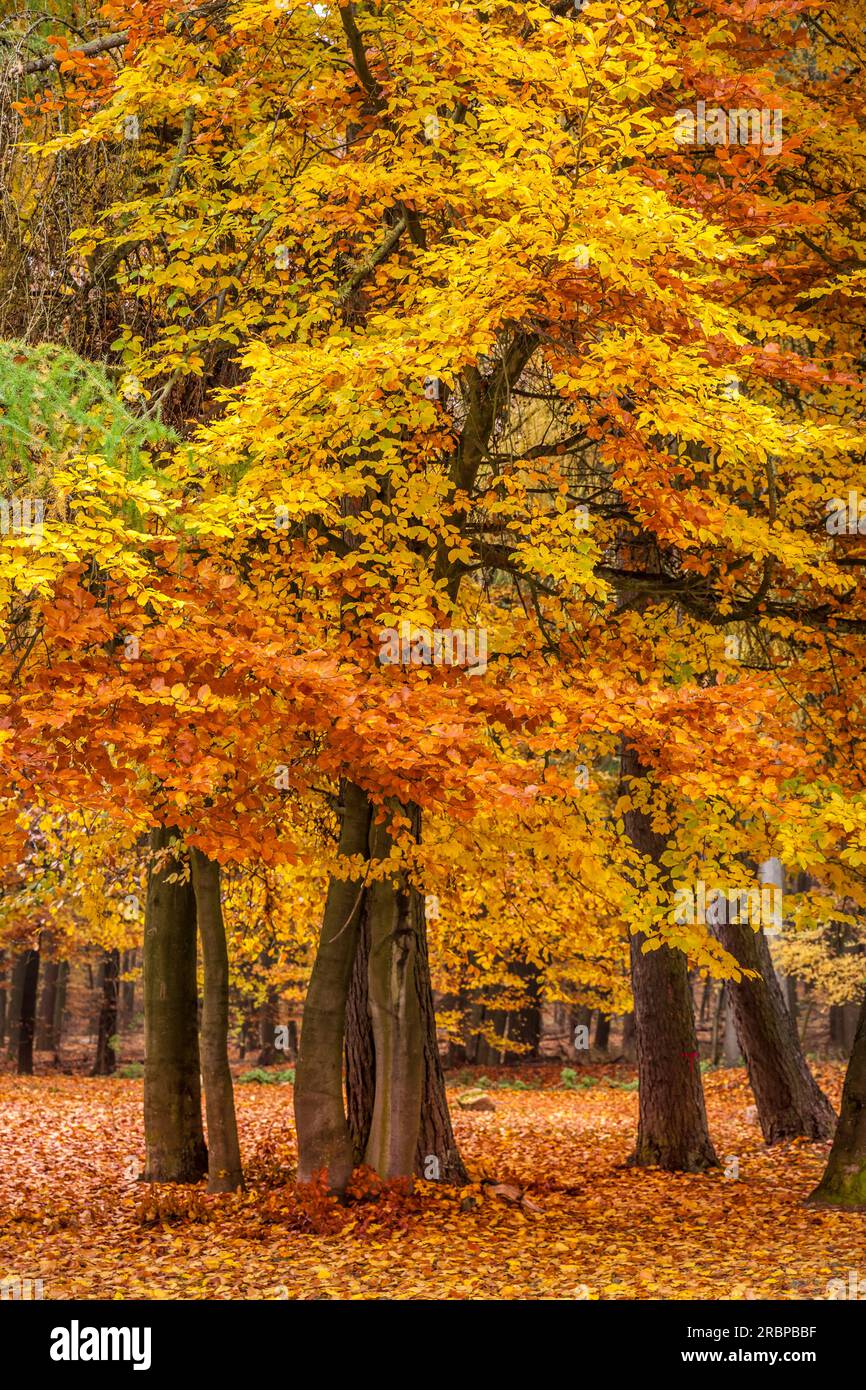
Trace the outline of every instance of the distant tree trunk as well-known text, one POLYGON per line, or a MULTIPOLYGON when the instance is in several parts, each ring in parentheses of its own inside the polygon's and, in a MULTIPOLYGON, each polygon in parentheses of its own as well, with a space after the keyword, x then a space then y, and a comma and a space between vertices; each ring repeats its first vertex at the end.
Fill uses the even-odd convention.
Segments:
MULTIPOLYGON (((440 1012, 458 1013, 461 1020, 461 1034, 467 1003, 466 992, 461 990, 456 994, 442 994, 439 999, 440 1012)), ((453 1068, 465 1065, 467 1060, 465 1040, 451 1037, 448 1042, 444 1065, 448 1068, 453 1068)))
POLYGON ((118 980, 120 964, 120 953, 116 948, 104 952, 100 974, 102 987, 98 1026, 96 1056, 91 1076, 107 1076, 115 1073, 117 1061, 115 1046, 117 1030, 118 980))
MULTIPOLYGON (((120 986, 120 1025, 125 1029, 131 1028, 133 1022, 135 1005, 135 979, 123 979, 120 986)), ((136 970, 138 963, 137 957, 138 953, 136 949, 131 949, 123 953, 122 964, 122 975, 127 975, 136 970)))
POLYGON ((808 1200, 813 1204, 855 1210, 866 1210, 866 996, 864 996, 843 1089, 840 1118, 825 1171, 818 1186, 808 1200))
POLYGON ((522 958, 511 958, 507 963, 508 973, 516 976, 525 983, 526 1002, 517 1008, 482 1007, 477 1022, 484 1021, 498 1038, 521 1045, 518 1051, 503 1047, 482 1037, 477 1038, 474 1059, 476 1066, 518 1065, 522 1060, 537 1058, 541 1032, 541 999, 538 967, 522 958))
POLYGON ((21 1004, 28 953, 24 951, 16 955, 12 969, 9 996, 8 1031, 8 1049, 7 1054, 10 1060, 17 1061, 20 1032, 21 1014, 21 1004))
MULTIPOLYGON (((353 1167, 352 1145, 343 1104, 342 1066, 346 1008, 360 925, 363 888, 362 880, 331 877, 318 947, 305 1001, 294 1092, 294 1104, 299 1156, 298 1177, 305 1182, 325 1170, 332 1190, 343 1191, 353 1167)), ((339 846, 341 855, 368 857, 371 810, 367 794, 357 785, 346 780, 341 784, 342 816, 339 846)))
POLYGON ((847 1003, 843 1005, 831 1005, 829 1013, 830 1035, 830 1041, 837 1049, 840 1056, 846 1058, 850 1057, 856 1031, 860 1007, 856 1004, 847 1003))
POLYGON ((753 1090, 764 1140, 770 1145, 799 1137, 815 1140, 829 1139, 835 1130, 835 1113, 812 1076, 802 1050, 795 1021, 787 1007, 773 966, 763 929, 756 931, 747 923, 726 922, 713 928, 722 944, 742 966, 757 972, 757 978, 728 982, 727 988, 733 998, 737 1034, 753 1090))
POLYGON ((239 1050, 241 1060, 245 1059, 246 1055, 255 1048, 258 1035, 257 1028, 257 1016, 255 1011, 244 1002, 241 1026, 239 1050))
POLYGON ((0 950, 0 1049, 5 1042, 8 1014, 8 993, 9 987, 8 968, 8 958, 6 950, 0 950))
POLYGON ((35 1046, 38 1051, 54 1051, 54 1019, 59 971, 59 962, 52 953, 51 958, 44 961, 42 972, 42 985, 39 998, 38 1008, 36 1041, 35 1046))
POLYGON ((570 1012, 570 1035, 568 1039, 569 1049, 569 1055, 573 1055, 579 1064, 583 1064, 589 1062, 589 1046, 590 1030, 592 1019, 592 1011, 588 1006, 579 1005, 572 1008, 570 1012), (587 1046, 577 1046, 578 1041, 586 1041, 587 1046), (585 1029, 584 1033, 578 1033, 578 1029, 585 1029))
POLYGON ((740 1059, 740 1050, 736 1028, 734 1008, 731 989, 726 989, 725 994, 723 1043, 723 1065, 727 1068, 738 1066, 740 1059))
POLYGON ((62 1042, 70 966, 68 961, 60 961, 59 966, 55 998, 55 1004, 53 1022, 53 1034, 52 1045, 56 1061, 59 1065, 62 1042))
POLYGON ((710 1058, 712 1066, 717 1066, 719 1062, 722 1036, 722 1020, 725 1006, 726 996, 725 984, 721 983, 714 1013, 710 1049, 710 1058))
POLYGON ((701 995, 701 1000, 698 1019, 698 1027, 702 1027, 705 1023, 709 1001, 712 993, 713 985, 712 980, 708 977, 705 982, 701 995))
POLYGON ((599 1009, 597 1017, 594 1041, 594 1046, 597 1051, 604 1053, 608 1053, 610 1030, 610 1016, 599 1009))
POLYGON ((228 1052, 229 998, 229 962, 220 896, 220 865, 195 847, 191 851, 192 876, 204 970, 204 982, 200 1045, 208 1131, 208 1190, 212 1192, 229 1192, 244 1186, 228 1052))
POLYGON ((628 1062, 634 1062, 636 1058, 636 1028, 634 1011, 632 1010, 623 1015, 622 1056, 628 1062))
MULTIPOLYGON (((671 1171, 700 1171, 718 1164, 708 1130, 686 957, 682 952, 664 945, 645 954, 635 935, 631 936, 631 959, 639 1080, 639 1125, 636 1146, 630 1162, 637 1166, 658 1166, 671 1171)), ((653 829, 649 812, 632 806, 625 814, 626 831, 634 847, 662 872, 665 837, 653 829)), ((625 795, 634 790, 633 783, 647 775, 632 745, 623 745, 621 787, 625 795)))
POLYGON ((178 854, 178 831, 159 827, 150 836, 151 854, 162 856, 149 864, 144 951, 145 1069, 144 1106, 146 1149, 145 1181, 195 1183, 207 1172, 207 1155, 202 1128, 196 973, 196 908, 192 883, 185 878, 169 883, 169 876, 182 875, 185 867, 178 854))
POLYGON ((26 951, 22 984, 17 1061, 17 1070, 19 1075, 33 1075, 33 1052, 40 953, 38 948, 26 951))
POLYGON ((276 1029, 278 1017, 278 1000, 274 991, 268 987, 266 997, 258 1012, 258 1025, 260 1049, 257 1061, 259 1066, 269 1066, 279 1061, 280 1057, 276 1048, 276 1029))

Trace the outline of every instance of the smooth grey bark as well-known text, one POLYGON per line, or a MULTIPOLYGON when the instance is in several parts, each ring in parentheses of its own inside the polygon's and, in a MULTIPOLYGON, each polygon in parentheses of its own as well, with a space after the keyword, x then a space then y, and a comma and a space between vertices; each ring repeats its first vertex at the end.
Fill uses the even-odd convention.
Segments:
POLYGON ((220 865, 195 847, 190 854, 199 935, 202 948, 204 979, 200 1037, 201 1065, 204 1085, 208 1138, 208 1190, 212 1192, 233 1192, 244 1185, 228 1051, 229 1005, 229 963, 220 892, 220 865))
MULTIPOLYGON (((383 1179, 412 1175, 420 1127, 424 1074, 424 1053, 416 975, 416 962, 421 908, 420 895, 399 878, 374 880, 369 889, 369 931, 368 998, 375 1053, 376 1087, 365 1160, 383 1179)), ((392 842, 384 822, 371 827, 371 858, 374 863, 388 859, 392 842)))

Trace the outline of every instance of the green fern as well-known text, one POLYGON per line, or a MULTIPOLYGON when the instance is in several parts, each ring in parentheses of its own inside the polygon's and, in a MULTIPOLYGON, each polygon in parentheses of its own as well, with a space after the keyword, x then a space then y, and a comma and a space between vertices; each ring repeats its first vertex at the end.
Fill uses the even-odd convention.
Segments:
POLYGON ((162 423, 134 412, 122 398, 104 368, 83 360, 68 349, 54 344, 29 345, 7 339, 0 342, 0 483, 11 477, 32 479, 40 467, 62 453, 87 448, 99 453, 110 465, 122 465, 134 477, 147 468, 147 447, 167 442, 173 435, 162 423))

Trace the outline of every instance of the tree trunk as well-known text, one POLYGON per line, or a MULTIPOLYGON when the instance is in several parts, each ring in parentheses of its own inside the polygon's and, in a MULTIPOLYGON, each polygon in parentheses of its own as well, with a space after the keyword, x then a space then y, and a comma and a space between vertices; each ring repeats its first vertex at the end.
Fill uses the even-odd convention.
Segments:
POLYGON ((853 1046, 843 1088, 840 1117, 825 1171, 818 1186, 808 1199, 810 1203, 852 1210, 866 1210, 866 996, 864 996, 853 1046))
POLYGON ((229 962, 220 897, 220 866, 194 847, 191 851, 191 863, 198 927, 202 947, 204 982, 200 1045, 208 1132, 208 1190, 212 1192, 233 1192, 244 1185, 228 1052, 229 998, 229 962))
POLYGON ((578 1005, 571 1010, 569 1048, 579 1064, 589 1063, 589 1046, 577 1046, 578 1041, 589 1043, 592 1009, 585 1005, 578 1005), (584 1033, 578 1034, 578 1028, 585 1029, 584 1033))
MULTIPOLYGON (((278 997, 272 989, 268 988, 266 997, 258 1012, 258 1028, 260 1049, 257 1061, 259 1066, 270 1066, 281 1059, 276 1048, 276 1030, 278 1019, 278 997)), ((264 964, 271 965, 269 956, 264 964)))
MULTIPOLYGON (((420 1034, 423 1044, 423 1067, 420 1121, 413 1170, 420 1176, 457 1185, 465 1184, 468 1180, 452 1128, 438 1043, 433 995, 430 976, 423 899, 419 897, 415 965, 415 985, 420 1015, 420 1034)), ((367 1155, 377 1087, 376 1054, 369 1004, 369 971, 371 894, 366 892, 347 1008, 346 1045, 346 1083, 349 1125, 356 1164, 364 1161, 367 1155)), ((396 900, 400 892, 391 885, 385 885, 396 900)))
POLYGON ((38 947, 25 952, 21 995, 17 1058, 17 1070, 19 1075, 33 1075, 33 1052, 40 953, 38 947))
POLYGON ((481 1066, 515 1065, 525 1058, 537 1058, 541 1027, 541 1004, 538 967, 523 959, 518 958, 507 961, 507 971, 525 982, 527 1001, 521 1007, 512 1009, 481 1006, 477 1022, 485 1021, 496 1036, 524 1045, 523 1050, 513 1051, 502 1048, 482 1037, 477 1038, 474 1059, 475 1064, 481 1066))
POLYGON ((375 1051, 369 1008, 368 981, 370 933, 369 924, 369 895, 365 892, 361 912, 358 943, 352 973, 346 1011, 345 1059, 347 1115, 355 1166, 363 1163, 371 1128, 376 1086, 375 1051))
POLYGON ((625 1061, 633 1063, 636 1059, 636 1029, 634 1009, 623 1015, 622 1056, 625 1061))
MULTIPOLYGON (((135 998, 135 979, 124 979, 120 986, 120 1018, 122 1026, 126 1029, 131 1028, 134 1016, 135 998)), ((123 953, 122 966, 122 973, 126 975, 137 969, 137 949, 131 949, 123 953)))
POLYGON ((115 1047, 117 1027, 118 985, 120 955, 117 949, 104 951, 101 973, 102 990, 99 1017, 96 1056, 91 1076, 106 1076, 115 1073, 117 1060, 115 1047))
POLYGON ((17 1060, 20 1033, 21 1011, 21 1004, 25 973, 27 964, 27 952, 20 952, 15 958, 12 969, 9 996, 8 1029, 8 1046, 7 1055, 10 1060, 17 1060))
POLYGON ((53 956, 44 963, 42 974, 42 985, 39 998, 36 1040, 36 1050, 41 1051, 54 1051, 54 1019, 60 962, 53 956))
POLYGON ((722 1028, 722 1020, 726 996, 725 982, 720 987, 715 1007, 710 1047, 710 1058, 712 1066, 718 1066, 720 1055, 722 1028))
POLYGON ((63 1025, 65 1017, 67 992, 70 969, 69 961, 60 961, 56 989, 53 1023, 53 1049, 56 1063, 59 1065, 63 1033, 63 1025))
POLYGON ((602 1053, 607 1053, 609 1048, 610 1024, 610 1016, 599 1009, 597 1017, 594 1041, 594 1046, 596 1050, 602 1053))
POLYGON ((830 1043, 836 1047, 839 1056, 846 1058, 850 1057, 856 1032, 859 1010, 856 1004, 847 1003, 843 1005, 832 1005, 829 1011, 830 1043))
POLYGON ((145 1181, 157 1182, 197 1182, 207 1170, 207 1156, 202 1127, 196 979, 196 913, 194 891, 189 879, 169 883, 169 876, 183 874, 185 865, 178 855, 178 831, 161 827, 150 832, 151 853, 165 852, 149 866, 144 949, 145 1062, 144 1111, 146 1145, 145 1181))
MULTIPOLYGON (((294 1103, 299 1155, 298 1178, 309 1182, 316 1174, 325 1170, 332 1190, 343 1191, 353 1168, 352 1145, 343 1104, 342 1067, 346 1006, 360 926, 363 880, 357 878, 341 879, 331 877, 317 953, 306 995, 294 1092, 294 1103)), ((353 782, 344 781, 341 786, 343 808, 340 841, 340 855, 368 857, 371 810, 367 794, 353 782)))
POLYGON ((723 1042, 723 1066, 729 1068, 738 1066, 740 1061, 740 1051, 736 1027, 732 993, 731 988, 726 988, 725 996, 723 1042))
POLYGON ((5 1041, 8 1016, 9 973, 8 956, 6 950, 0 950, 0 1049, 5 1041))
POLYGON ((756 931, 747 923, 717 923, 714 929, 720 941, 742 966, 758 972, 758 978, 727 982, 727 993, 732 994, 737 1034, 753 1090, 764 1140, 770 1145, 799 1137, 815 1140, 830 1139, 835 1129, 835 1113, 814 1079, 803 1054, 795 1022, 786 1004, 774 969, 763 929, 756 931))
MULTIPOLYGON (((635 935, 631 936, 631 963, 639 1080, 639 1126, 635 1151, 629 1161, 636 1166, 658 1166, 670 1171, 701 1171, 719 1164, 708 1132, 686 956, 665 945, 644 953, 635 935)), ((653 829, 649 812, 632 807, 625 814, 626 831, 634 847, 663 873, 664 836, 653 829)), ((621 791, 628 795, 632 790, 632 782, 646 775, 634 749, 626 743, 622 753, 621 791)))
POLYGON ((420 1124, 414 1169, 421 1176, 458 1186, 465 1185, 469 1180, 453 1131, 446 1093, 437 1035, 434 1003, 429 965, 424 903, 421 899, 419 937, 415 956, 416 988, 420 1006, 424 1069, 420 1124))
MULTIPOLYGON (((419 892, 407 884, 402 873, 392 879, 374 880, 369 889, 369 946, 368 999, 376 1061, 376 1084, 372 1119, 364 1161, 384 1179, 412 1175, 419 1137, 424 1076, 424 1041, 421 1030, 421 1011, 417 988, 416 959, 423 908, 419 892)), ((371 858, 374 863, 387 859, 393 844, 384 822, 371 826, 371 858)))

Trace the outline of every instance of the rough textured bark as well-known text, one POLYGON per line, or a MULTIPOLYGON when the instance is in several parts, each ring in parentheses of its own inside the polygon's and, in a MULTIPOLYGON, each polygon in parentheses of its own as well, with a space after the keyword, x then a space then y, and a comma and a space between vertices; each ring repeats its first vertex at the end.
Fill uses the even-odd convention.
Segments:
MULTIPOLYGON (((659 1166, 670 1171, 701 1171, 719 1164, 708 1132, 686 956, 664 945, 644 954, 639 939, 631 937, 631 962, 639 1080, 639 1126, 635 1150, 629 1162, 637 1166, 659 1166)), ((653 830, 649 814, 633 807, 625 815, 626 831, 636 849, 660 868, 666 845, 665 837, 653 830)), ((625 744, 622 754, 622 790, 628 794, 633 780, 646 775, 634 749, 625 744)))
POLYGON ((91 1075, 96 1076, 105 1076, 113 1074, 116 1069, 116 1052, 112 1042, 117 1032, 118 982, 120 963, 119 951, 115 949, 104 952, 100 975, 101 981, 101 995, 95 1063, 91 1075))
POLYGON ((727 991, 733 1000, 737 1036, 747 1067, 765 1143, 772 1144, 800 1137, 819 1141, 832 1137, 836 1123, 835 1114, 811 1073, 802 1050, 795 1021, 785 1003, 763 930, 754 931, 748 923, 725 923, 714 926, 719 940, 742 966, 758 972, 758 978, 727 982, 727 991))
MULTIPOLYGON (((353 1167, 352 1145, 343 1104, 342 1062, 347 999, 359 932, 363 886, 361 879, 330 879, 319 944, 305 1002, 294 1093, 294 1103, 299 1155, 298 1178, 307 1182, 317 1173, 326 1170, 332 1190, 343 1190, 353 1167)), ((367 857, 371 807, 365 791, 349 781, 341 786, 343 808, 340 841, 340 854, 367 857)))
POLYGON ((37 947, 24 953, 24 963, 20 1005, 17 1057, 17 1070, 19 1075, 33 1075, 33 1052, 40 953, 37 947))
POLYGON ((200 1044, 202 1075, 204 1084, 208 1138, 208 1190, 212 1192, 233 1192, 244 1185, 228 1052, 229 1002, 229 962, 220 897, 220 865, 195 848, 191 852, 191 866, 198 927, 203 957, 204 981, 200 1044))
POLYGON ((839 1121, 825 1171, 818 1186, 808 1199, 811 1204, 866 1211, 866 995, 864 995, 853 1046, 844 1082, 839 1121))
POLYGON ((176 830, 159 828, 150 833, 151 853, 167 852, 149 867, 144 949, 145 1074, 144 1085, 144 1112, 146 1147, 145 1181, 159 1182, 196 1182, 207 1172, 207 1154, 202 1127, 196 979, 196 916, 194 890, 188 878, 169 883, 169 877, 183 873, 184 867, 176 852, 178 837, 176 830))
POLYGON ((362 906, 358 940, 346 1008, 345 1064, 347 1116, 355 1165, 363 1163, 371 1128, 376 1085, 375 1054, 368 996, 369 942, 369 895, 365 892, 362 906))

